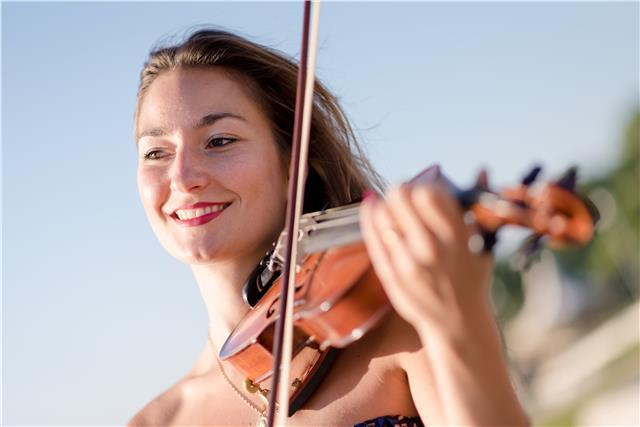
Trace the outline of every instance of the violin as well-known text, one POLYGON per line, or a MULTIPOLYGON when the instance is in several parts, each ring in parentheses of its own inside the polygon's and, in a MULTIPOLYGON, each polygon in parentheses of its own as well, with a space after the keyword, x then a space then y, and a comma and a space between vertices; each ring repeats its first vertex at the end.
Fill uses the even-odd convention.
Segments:
MULTIPOLYGON (((392 308, 373 269, 361 238, 358 213, 359 203, 303 215, 300 220, 300 231, 297 238, 299 248, 295 262, 295 285, 293 311, 293 358, 307 348, 315 350, 312 362, 289 387, 289 417, 302 406, 315 390, 334 359, 338 348, 343 348, 359 339, 378 324, 392 308)), ((520 250, 530 257, 542 247, 543 238, 553 247, 569 244, 586 244, 592 239, 598 214, 592 203, 576 194, 576 169, 572 168, 558 181, 547 183, 535 182, 542 168, 534 167, 517 186, 494 192, 489 189, 486 172, 481 172, 474 186, 467 190, 460 190, 445 177, 438 166, 432 166, 410 181, 409 185, 439 184, 445 186, 458 202, 468 221, 474 220, 479 230, 469 241, 469 249, 474 252, 489 252, 495 244, 497 232, 504 226, 521 226, 533 231, 520 250)), ((244 289, 244 300, 252 308, 235 328, 221 348, 219 358, 230 362, 246 379, 245 384, 248 391, 269 392, 266 384, 273 376, 274 357, 272 351, 274 340, 274 325, 281 314, 279 305, 284 258, 283 251, 287 234, 284 230, 273 248, 249 277, 244 289)))
MULTIPOLYGON (((290 416, 303 405, 317 387, 336 356, 337 348, 343 348, 366 334, 391 310, 391 306, 373 269, 360 235, 357 204, 301 215, 310 129, 319 15, 319 1, 313 1, 313 23, 311 23, 311 0, 305 0, 294 119, 285 228, 272 251, 251 274, 244 293, 245 301, 252 307, 230 335, 220 350, 219 358, 228 361, 245 376, 245 389, 269 397, 267 425, 285 424, 284 417, 290 416), (291 360, 307 355, 310 349, 315 355, 297 378, 291 382, 291 360)), ((486 174, 481 172, 475 185, 469 190, 459 191, 435 168, 428 169, 413 180, 412 184, 423 182, 438 182, 448 187, 468 217, 479 226, 480 232, 469 241, 469 247, 473 252, 490 251, 496 241, 496 232, 505 225, 519 225, 532 230, 532 235, 523 248, 532 254, 547 239, 552 246, 569 242, 583 244, 591 239, 597 214, 593 206, 575 194, 575 168, 556 182, 542 185, 534 183, 540 168, 534 168, 518 186, 495 193, 488 188, 486 174)))

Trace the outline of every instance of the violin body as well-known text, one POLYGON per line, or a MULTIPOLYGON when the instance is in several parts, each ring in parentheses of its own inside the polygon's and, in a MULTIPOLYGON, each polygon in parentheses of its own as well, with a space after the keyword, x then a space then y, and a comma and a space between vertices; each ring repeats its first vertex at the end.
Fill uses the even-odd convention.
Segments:
MULTIPOLYGON (((342 349, 361 337, 379 322, 390 309, 390 304, 379 281, 372 268, 363 242, 329 249, 323 252, 310 255, 296 274, 294 313, 294 356, 307 345, 317 348, 322 352, 331 347, 342 349)), ((260 301, 236 327, 220 350, 220 359, 232 362, 237 369, 254 382, 259 383, 271 377, 273 366, 273 357, 270 349, 273 341, 273 326, 278 317, 281 280, 276 280, 260 301)))
MULTIPOLYGON (((313 361, 290 386, 290 398, 289 411, 291 415, 305 402, 317 386, 336 356, 335 348, 344 348, 361 337, 377 324, 392 308, 380 283, 372 268, 363 242, 329 249, 323 252, 310 255, 296 274, 295 289, 293 345, 293 358, 308 346, 318 351, 313 361)), ((220 350, 220 359, 230 361, 252 384, 264 383, 273 376, 274 357, 272 353, 275 323, 280 315, 279 303, 282 281, 279 277, 260 300, 235 328, 220 350)))

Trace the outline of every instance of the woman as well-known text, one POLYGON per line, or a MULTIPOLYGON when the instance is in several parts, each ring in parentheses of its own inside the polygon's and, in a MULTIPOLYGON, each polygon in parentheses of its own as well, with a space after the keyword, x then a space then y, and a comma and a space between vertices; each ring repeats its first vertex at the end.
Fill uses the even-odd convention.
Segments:
MULTIPOLYGON (((216 358, 222 343, 247 310, 240 293, 246 279, 282 230, 287 196, 288 171, 297 67, 283 55, 226 32, 205 30, 194 33, 182 44, 153 51, 142 72, 135 117, 136 137, 139 155, 138 184, 145 211, 156 235, 168 252, 191 266, 209 314, 209 339, 193 368, 180 381, 148 404, 130 421, 130 425, 252 425, 265 410, 264 400, 243 390, 242 377, 229 364, 216 358)), ((370 191, 361 208, 361 225, 368 252, 395 310, 383 324, 340 353, 329 374, 304 407, 287 420, 290 425, 353 425, 368 419, 383 426, 385 416, 404 416, 406 425, 527 425, 527 420, 511 387, 487 293, 491 264, 489 257, 471 254, 466 245, 471 232, 453 198, 436 186, 399 187, 389 190, 383 200, 370 191)), ((335 99, 322 85, 317 83, 304 211, 343 205, 360 198, 367 189, 380 188, 378 178, 356 144, 351 129, 335 99)), ((400 421, 388 418, 389 426, 400 421)))

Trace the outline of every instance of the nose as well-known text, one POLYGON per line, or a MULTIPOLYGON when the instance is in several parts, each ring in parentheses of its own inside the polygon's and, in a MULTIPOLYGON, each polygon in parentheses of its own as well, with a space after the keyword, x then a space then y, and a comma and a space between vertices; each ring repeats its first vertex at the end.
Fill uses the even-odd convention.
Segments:
POLYGON ((209 179, 209 175, 207 171, 205 162, 198 155, 187 148, 185 148, 177 151, 171 168, 170 177, 170 190, 186 193, 192 192, 205 187, 209 179))

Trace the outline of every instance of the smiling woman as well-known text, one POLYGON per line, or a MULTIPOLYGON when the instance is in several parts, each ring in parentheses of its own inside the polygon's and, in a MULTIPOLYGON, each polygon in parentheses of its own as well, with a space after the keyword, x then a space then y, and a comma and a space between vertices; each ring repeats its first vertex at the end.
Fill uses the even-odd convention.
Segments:
POLYGON ((141 197, 152 228, 168 252, 186 263, 208 263, 237 258, 240 253, 247 257, 240 268, 244 270, 265 252, 282 227, 286 198, 286 173, 267 118, 247 94, 239 79, 230 77, 230 73, 221 69, 186 68, 168 71, 158 76, 141 99, 137 125, 139 130, 138 147, 139 154, 138 181, 141 197))
MULTIPOLYGON (((132 419, 129 425, 245 425, 257 422, 267 409, 259 391, 270 383, 242 385, 245 379, 229 363, 218 360, 218 351, 234 326, 249 310, 242 300, 242 286, 283 229, 297 66, 283 55, 226 32, 205 30, 194 33, 184 43, 153 51, 142 73, 135 122, 138 151, 138 185, 146 215, 158 239, 170 254, 191 266, 209 314, 209 334, 200 357, 179 382, 157 397, 132 419)), ((487 294, 491 262, 490 257, 471 254, 466 244, 472 229, 463 223, 461 211, 450 196, 437 187, 392 188, 384 201, 370 192, 360 211, 365 243, 395 312, 378 328, 342 352, 312 396, 287 422, 292 425, 353 425, 366 421, 372 425, 422 425, 423 420, 430 424, 521 425, 528 423, 510 384, 487 294), (394 229, 395 242, 382 238, 394 229), (389 255, 397 251, 407 255, 400 259, 389 255)), ((352 131, 333 95, 317 83, 314 103, 310 157, 304 207, 307 212, 361 200, 366 189, 381 190, 380 180, 356 145, 352 131)), ((292 368, 304 371, 307 361, 301 357, 292 368)))

